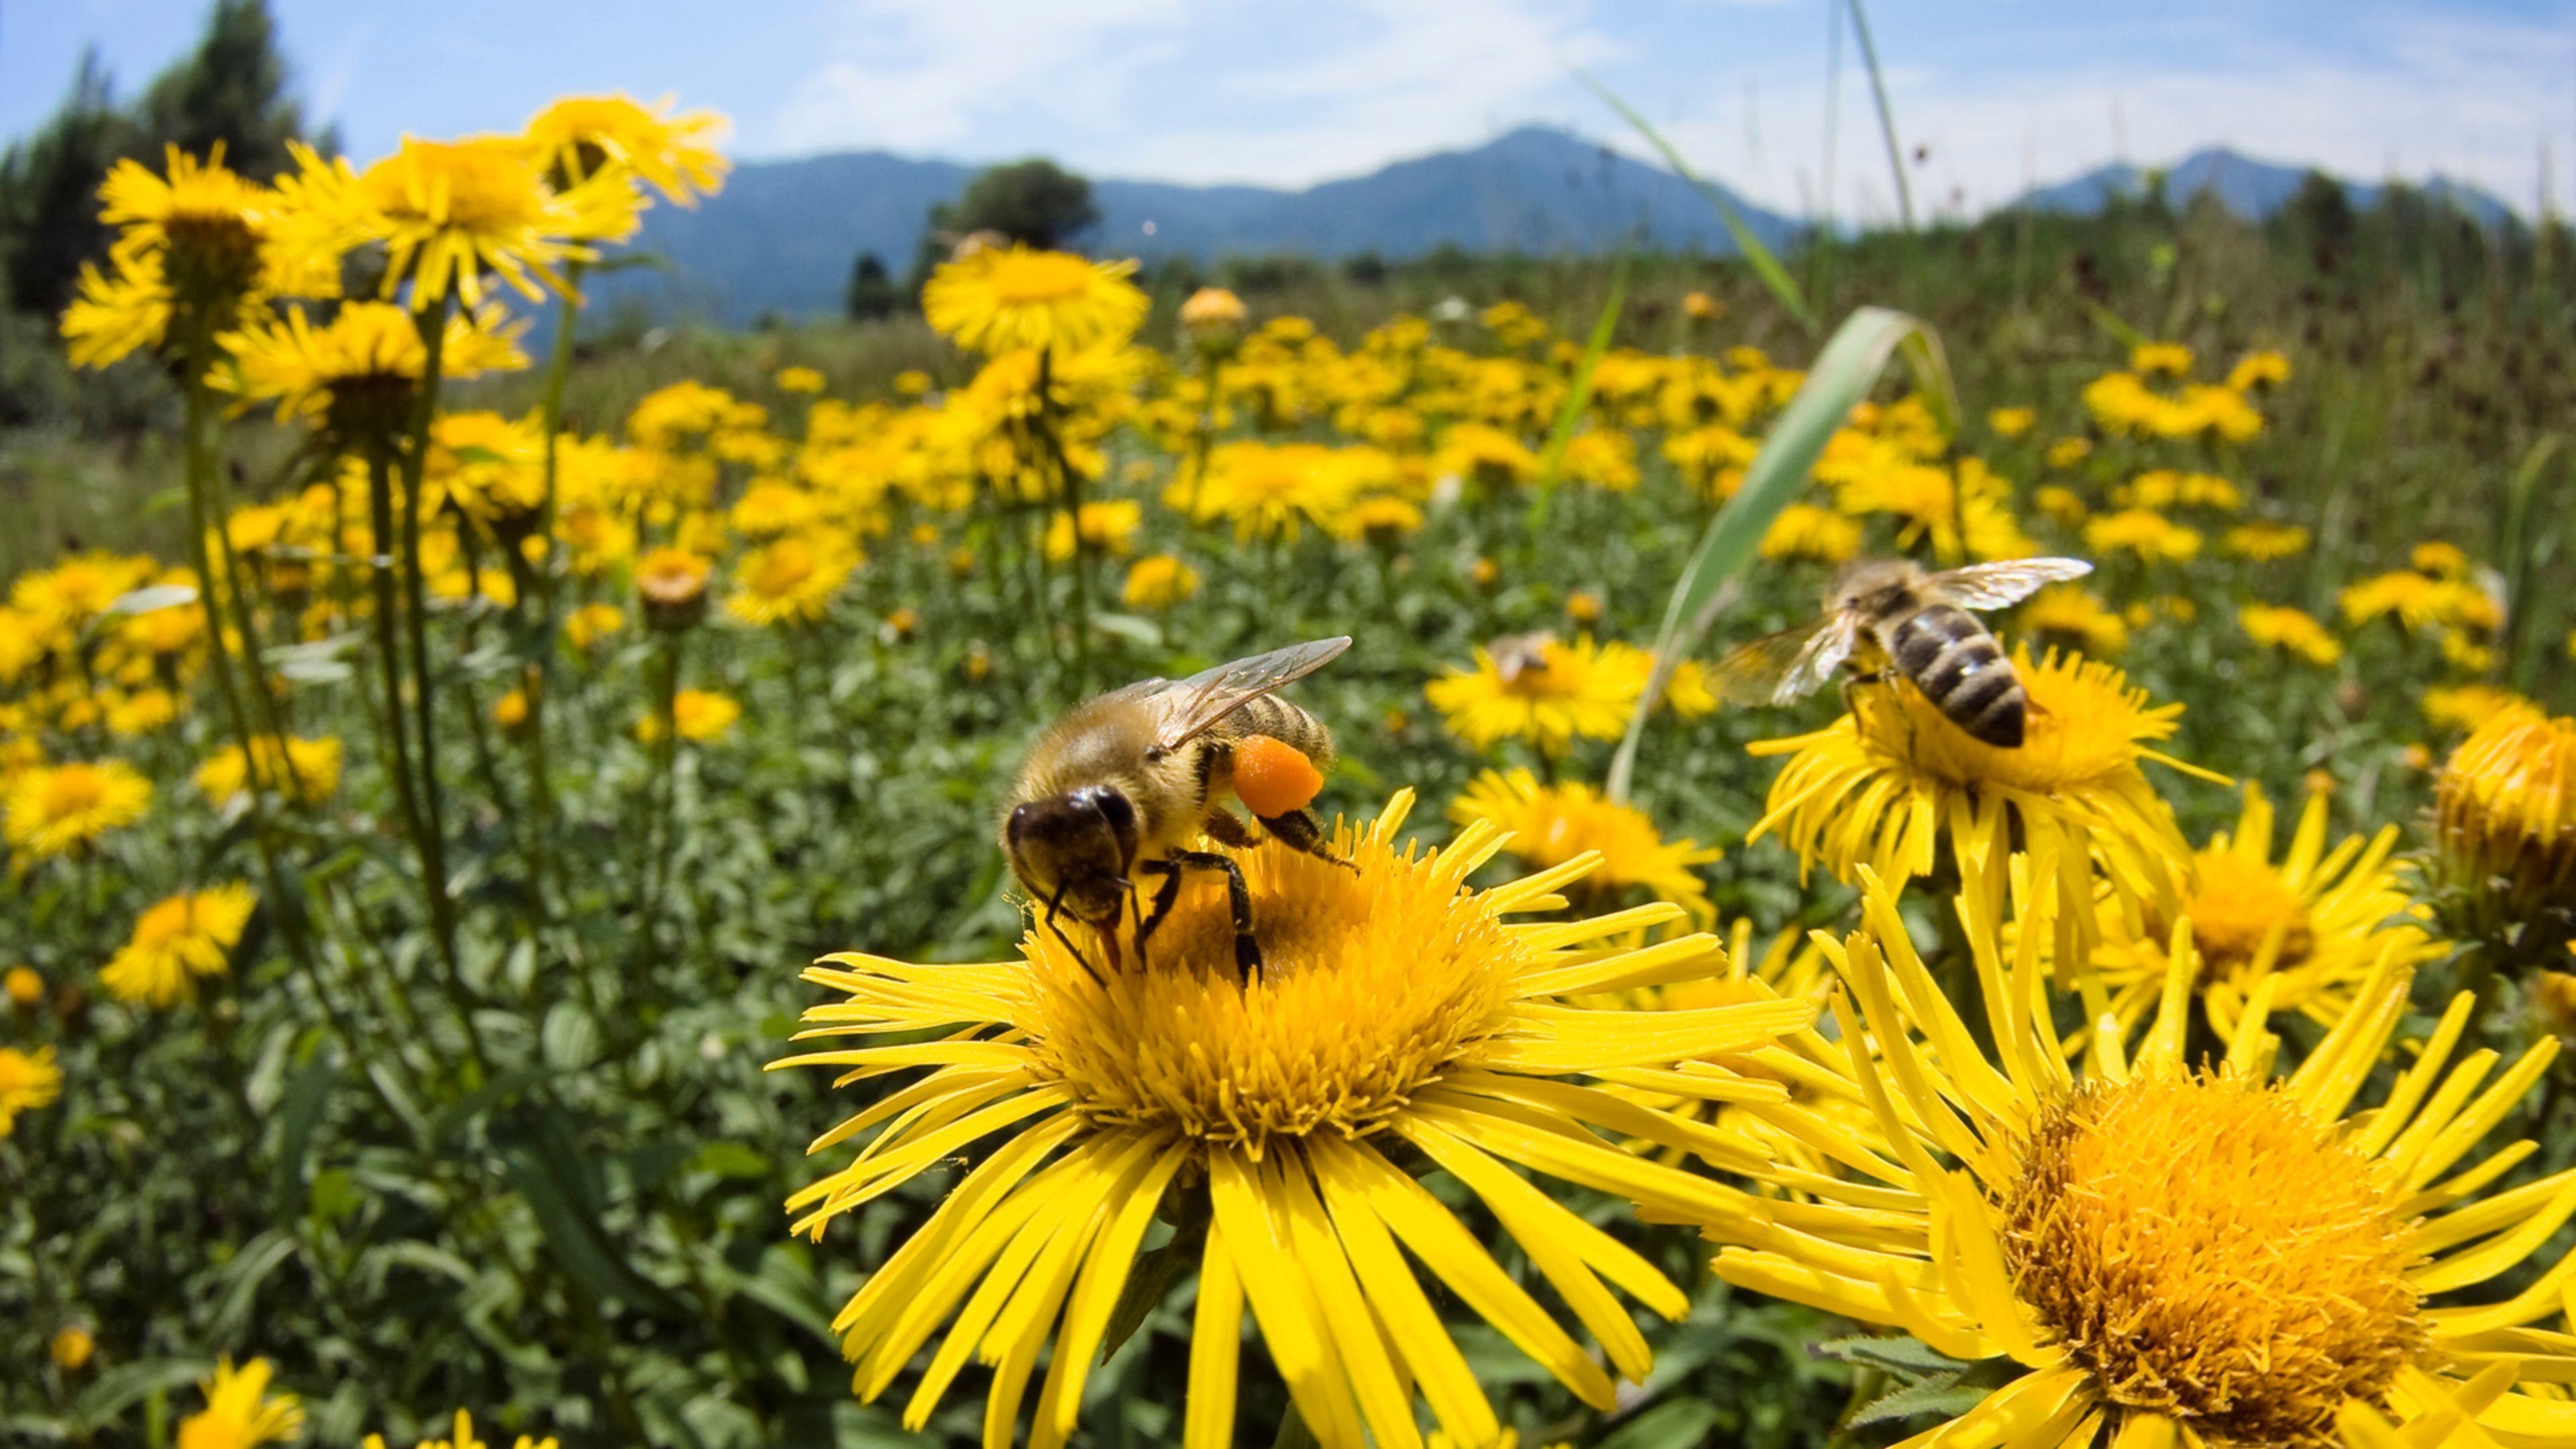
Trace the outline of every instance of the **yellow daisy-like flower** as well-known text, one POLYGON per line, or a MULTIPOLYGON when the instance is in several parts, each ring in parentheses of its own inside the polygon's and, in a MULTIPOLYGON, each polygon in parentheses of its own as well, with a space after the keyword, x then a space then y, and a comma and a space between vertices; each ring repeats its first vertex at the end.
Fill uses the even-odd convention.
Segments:
POLYGON ((2348 1014, 2357 993, 2386 959, 2408 969, 2436 954, 2438 944, 2417 924, 2394 857, 2401 831, 2389 824, 2367 839, 2355 834, 2328 848, 2326 795, 2310 794, 2285 854, 2273 858, 2274 808, 2250 785, 2235 832, 2221 832, 2196 854, 2193 883, 2173 913, 2150 910, 2142 933, 2127 936, 2116 920, 2105 920, 2102 944, 2078 979, 2087 992, 2087 1019, 2098 1021, 2106 1009, 2128 1030, 2144 1018, 2163 988, 2174 925, 2187 920, 2200 973, 2195 987, 2212 1026, 2222 1038, 2234 1038, 2258 989, 2268 994, 2272 1011, 2295 1011, 2330 1028, 2348 1014))
POLYGON ((2192 366, 2193 354, 2189 346, 2168 342, 2141 342, 2132 348, 2130 358, 2131 369, 2144 376, 2162 375, 2177 378, 2187 376, 2192 366))
POLYGON ((83 263, 75 295, 59 322, 69 361, 75 367, 102 368, 138 351, 156 352, 166 340, 177 307, 161 257, 157 254, 114 256, 106 273, 94 263, 83 263))
POLYGON ((2087 549, 2098 556, 2126 550, 2145 562, 2185 562, 2197 555, 2203 539, 2198 531, 2172 522, 2152 509, 2131 508, 2097 516, 2084 523, 2083 535, 2087 549))
POLYGON ((712 563, 702 555, 684 549, 668 546, 656 548, 635 563, 634 579, 647 625, 662 631, 693 626, 703 616, 712 563))
POLYGON ((575 610, 564 619, 563 630, 566 643, 574 650, 586 653, 601 641, 625 627, 625 615, 617 606, 605 603, 592 603, 575 610))
POLYGON ((2030 433, 2037 423, 2037 412, 2029 407, 2002 407, 1989 410, 1988 425, 1998 436, 2008 439, 2018 439, 2030 433))
POLYGON ((1350 451, 1305 442, 1277 445, 1254 441, 1223 443, 1210 452, 1204 476, 1175 490, 1198 520, 1230 519, 1239 541, 1273 538, 1295 540, 1308 524, 1334 532, 1362 489, 1368 460, 1349 457, 1350 451))
POLYGON ((274 1369, 266 1358, 255 1358, 237 1370, 228 1356, 200 1386, 208 1401, 205 1409, 180 1421, 175 1449, 253 1449, 264 1444, 288 1442, 301 1436, 305 1416, 296 1395, 267 1393, 274 1369))
POLYGON ((2264 520, 2257 520, 2229 528, 2221 537, 2222 546, 2232 555, 2258 562, 2294 556, 2309 548, 2311 536, 2307 529, 2296 525, 2264 520))
POLYGON ((2275 350, 2263 349, 2247 353, 2231 368, 2224 385, 2232 391, 2245 392, 2275 386, 2288 380, 2291 375, 2291 365, 2285 355, 2275 350))
POLYGON ((931 1070, 822 1136, 816 1150, 862 1141, 856 1160, 791 1197, 809 1234, 998 1135, 925 1223, 879 1265, 836 1320, 862 1398, 883 1394, 952 1318, 904 1411, 918 1430, 971 1356, 998 1365, 987 1402, 986 1443, 1011 1441, 1040 1355, 1054 1346, 1027 1432, 1034 1449, 1060 1449, 1073 1430, 1086 1379, 1158 1208, 1206 1225, 1200 1261, 1182 1444, 1211 1449, 1234 1444, 1239 1345, 1247 1306, 1305 1422, 1326 1449, 1420 1446, 1416 1393, 1456 1443, 1493 1444, 1503 1430, 1413 1264, 1596 1408, 1615 1403, 1614 1376, 1642 1379, 1650 1351, 1613 1286, 1669 1318, 1688 1302, 1653 1266, 1522 1178, 1515 1164, 1691 1217, 1719 1200, 1710 1180, 1632 1156, 1602 1131, 1734 1162, 1746 1156, 1711 1129, 1628 1101, 1583 1076, 1706 1098, 1781 1099, 1779 1086, 1684 1062, 1759 1047, 1812 1019, 1809 1004, 1769 1000, 1683 1013, 1583 1009, 1562 999, 1726 969, 1706 936, 1624 951, 1591 943, 1676 913, 1671 906, 1592 922, 1515 923, 1586 872, 1587 859, 1484 892, 1464 883, 1501 849, 1500 831, 1472 825, 1445 851, 1398 841, 1409 791, 1367 826, 1335 832, 1344 867, 1269 841, 1237 853, 1266 963, 1247 980, 1238 975, 1224 888, 1199 877, 1152 940, 1150 959, 1103 971, 1049 931, 1031 930, 1016 961, 978 966, 839 956, 805 974, 842 999, 808 1010, 803 1038, 891 1037, 885 1044, 821 1048, 776 1064, 828 1066, 852 1081, 925 1066, 931 1070), (1386 1148, 1398 1144, 1438 1166, 1483 1204, 1601 1346, 1596 1360, 1386 1148))
POLYGON ((1516 655, 1504 663, 1480 645, 1473 670, 1452 670, 1425 688, 1429 702, 1443 713, 1449 730, 1477 749, 1489 749, 1505 739, 1527 739, 1547 755, 1561 755, 1575 738, 1618 739, 1625 731, 1653 667, 1651 654, 1622 642, 1601 643, 1585 636, 1570 643, 1549 639, 1531 657, 1516 655))
MULTIPOLYGON (((336 737, 286 737, 282 760, 276 741, 269 736, 254 737, 251 759, 256 761, 258 777, 267 789, 288 793, 307 806, 320 805, 336 795, 342 771, 342 744, 336 737)), ((198 790, 219 810, 243 795, 250 781, 243 751, 236 745, 223 748, 199 767, 192 778, 198 790)))
POLYGON ((1129 568, 1122 589, 1122 598, 1127 608, 1148 611, 1164 610, 1195 595, 1202 583, 1199 572, 1184 561, 1168 554, 1155 554, 1138 559, 1129 568))
POLYGON ((314 207, 327 213, 356 241, 383 243, 388 254, 380 295, 391 299, 408 282, 412 305, 421 308, 454 292, 470 309, 483 301, 487 272, 531 301, 569 292, 560 264, 597 257, 589 242, 623 240, 636 228, 639 199, 621 175, 599 175, 559 193, 545 183, 536 154, 521 138, 487 134, 448 142, 405 137, 394 154, 353 175, 344 161, 327 161, 299 146, 300 182, 314 207))
POLYGON ((2419 708, 2427 721, 2444 730, 2462 733, 2474 732, 2504 713, 2531 702, 2512 689, 2490 684, 2473 682, 2455 686, 2434 686, 2424 689, 2418 701, 2419 708))
POLYGON ((2151 1029, 2134 1045, 2108 1031, 2081 1072, 2068 1064, 2045 1007, 2035 941, 2007 955, 1973 895, 1960 901, 1994 1049, 1982 1047, 1912 945, 1889 891, 1872 888, 1862 931, 1831 948, 1850 994, 1835 1000, 1846 1085, 1871 1108, 1866 1127, 1793 1107, 1765 1112, 1771 1124, 1801 1133, 1842 1170, 1798 1177, 1799 1203, 1744 1198, 1713 1226, 1719 1275, 1733 1284, 1911 1335, 1941 1354, 2009 1379, 1978 1404, 1913 1441, 2009 1448, 2110 1443, 2118 1446, 2561 1443, 2576 1435, 2576 1402, 2521 1388, 2576 1376, 2576 1344, 2553 1330, 2576 1258, 2561 1258, 2518 1292, 2480 1304, 2448 1301, 2515 1268, 2576 1211, 2576 1172, 2561 1172, 2488 1197, 2480 1192, 2532 1149, 2519 1143, 2477 1165, 2459 1165, 2546 1071, 2557 1043, 2538 1043, 2493 1081, 2490 1053, 2453 1063, 2473 1002, 2460 996, 2371 1111, 2349 1113, 2408 1013, 2408 970, 2384 960, 2356 990, 2352 1008, 2292 1073, 2276 1077, 2266 1005, 2249 1006, 2219 1065, 2191 1067, 2184 1053, 2197 960, 2179 934, 2151 1029), (2373 1437, 2393 1417, 2406 1437, 2373 1437))
POLYGON ((1133 499, 1115 499, 1082 503, 1078 520, 1058 509, 1051 517, 1042 547, 1045 555, 1050 561, 1061 562, 1074 558, 1077 532, 1084 548, 1093 553, 1125 555, 1142 523, 1142 505, 1133 499))
MULTIPOLYGON (((341 304, 326 325, 314 327, 301 307, 290 308, 283 317, 262 319, 217 339, 233 360, 210 375, 210 383, 249 402, 274 401, 280 420, 303 419, 354 445, 390 437, 406 423, 411 401, 427 369, 427 350, 411 314, 389 303, 358 301, 341 304)), ((442 344, 441 374, 455 380, 526 367, 527 360, 515 341, 524 324, 508 324, 494 310, 449 317, 442 344)))
MULTIPOLYGON (((2035 666, 2024 647, 2012 660, 2032 704, 2023 745, 2007 750, 1975 740, 1946 718, 1910 681, 1854 690, 1851 712, 1814 734, 1750 745, 1755 756, 1791 755, 1770 788, 1765 814, 1747 839, 1777 830, 1807 868, 1820 861, 1840 879, 1856 883, 1865 867, 1893 885, 1933 871, 1938 845, 1945 837, 1963 876, 1977 863, 2002 861, 2015 848, 2033 856, 2037 873, 2059 875, 2069 896, 2090 899, 2089 874, 2098 863, 2134 924, 2145 900, 2173 906, 2190 880, 2191 853, 2174 820, 2141 771, 2142 760, 2221 780, 2148 746, 2173 734, 2180 704, 2153 705, 2113 666, 2051 651, 2035 666)), ((1980 872, 2000 890, 2000 870, 1980 872)))
POLYGON ((923 309, 930 326, 963 346, 990 356, 1025 349, 1076 351, 1132 336, 1150 307, 1146 295, 1127 280, 1137 270, 1134 261, 1097 262, 1072 254, 1013 246, 987 247, 939 266, 923 289, 923 309))
POLYGON ((258 901, 248 885, 236 882, 195 893, 183 892, 164 899, 142 912, 127 942, 101 971, 101 982, 118 1000, 159 1008, 169 1008, 193 996, 196 977, 221 975, 229 970, 231 949, 237 944, 258 901))
MULTIPOLYGON (((417 1442, 415 1449, 490 1449, 490 1444, 477 1435, 470 1412, 461 1408, 455 1411, 449 1438, 425 1438, 417 1442)), ((514 1440, 512 1449, 559 1449, 559 1441, 552 1435, 540 1438, 523 1433, 514 1440)), ((388 1442, 381 1433, 370 1433, 361 1442, 362 1449, 388 1449, 388 1442)))
POLYGON ((2022 630, 2045 643, 2067 646, 2096 656, 2116 654, 2126 649, 2130 629, 2120 615, 2109 608, 2101 596, 2078 584, 2062 583, 2042 589, 2021 605, 2018 616, 2022 630))
POLYGON ((1506 851, 1533 868, 1548 869, 1587 855, 1598 856, 1599 867, 1576 886, 1588 908, 1605 909, 1640 887, 1654 899, 1681 905, 1702 928, 1716 921, 1705 882, 1693 867, 1721 858, 1722 851, 1687 839, 1667 842, 1643 810, 1611 799, 1580 781, 1543 785, 1526 769, 1482 772, 1451 805, 1450 817, 1460 825, 1488 824, 1509 833, 1506 851))
POLYGON ((0 1047, 0 1138, 10 1134, 18 1113, 50 1106, 60 1095, 62 1076, 52 1046, 44 1046, 31 1053, 14 1047, 0 1047))
POLYGON ((740 621, 758 626, 813 623, 824 616, 832 601, 861 560, 857 551, 837 536, 819 532, 786 534, 748 555, 734 571, 735 592, 726 600, 726 611, 740 621))
POLYGON ((0 987, 13 1005, 22 1009, 32 1009, 42 1003, 45 995, 45 979, 32 967, 22 964, 11 967, 0 981, 0 987))
POLYGON ((720 189, 730 164, 713 146, 727 128, 725 118, 711 111, 670 114, 676 101, 666 96, 649 108, 621 94, 559 98, 529 121, 524 135, 541 160, 575 187, 606 169, 622 169, 654 187, 667 199, 685 208, 720 189))
POLYGON ((1834 565, 1847 562, 1858 555, 1863 541, 1863 528, 1858 520, 1829 509, 1809 504, 1792 504, 1782 509, 1758 545, 1762 557, 1772 559, 1806 559, 1834 565))
POLYGON ((2444 765, 2436 782, 2435 872, 2444 889, 2443 910, 2480 938, 2492 939, 2515 928, 2539 947, 2568 936, 2563 923, 2576 916, 2576 720, 2548 715, 2526 703, 2501 709, 2464 742, 2444 765))
POLYGON ((122 761, 111 760, 97 763, 75 762, 23 770, 8 781, 5 792, 5 816, 0 816, 0 833, 12 848, 40 860, 94 844, 108 832, 139 821, 149 805, 153 789, 147 779, 122 761))
POLYGON ((819 370, 804 366, 791 366, 780 369, 774 377, 775 384, 784 392, 809 395, 820 394, 827 385, 825 377, 819 370))
POLYGON ((2247 637, 2257 645, 2283 650, 2321 668, 2333 666, 2342 657, 2342 646, 2318 619, 2295 607, 2248 604, 2240 610, 2239 621, 2247 637))
MULTIPOLYGON (((681 689, 673 699, 672 717, 679 737, 692 742, 707 743, 722 738, 740 717, 741 708, 738 702, 723 693, 694 689, 681 689)), ((638 721, 636 731, 638 738, 647 743, 658 742, 663 736, 663 721, 659 715, 649 714, 638 721)))
POLYGON ((89 1363, 95 1351, 95 1341, 88 1329, 78 1325, 69 1325, 57 1331, 49 1340, 48 1353, 54 1364, 66 1373, 77 1372, 89 1363))

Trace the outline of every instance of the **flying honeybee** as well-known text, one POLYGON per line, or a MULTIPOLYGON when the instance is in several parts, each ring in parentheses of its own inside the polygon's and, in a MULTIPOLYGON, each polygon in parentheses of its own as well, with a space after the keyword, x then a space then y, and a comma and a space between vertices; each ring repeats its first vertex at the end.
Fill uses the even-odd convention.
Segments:
POLYGON ((1137 953, 1174 906, 1184 871, 1222 872, 1227 878, 1238 966, 1249 973, 1260 965, 1246 880, 1232 858, 1191 846, 1202 832, 1223 844, 1245 848, 1257 838, 1224 804, 1226 795, 1242 800, 1272 837, 1300 851, 1331 860, 1320 825, 1307 810, 1335 756, 1331 735, 1319 719, 1274 693, 1341 655, 1352 641, 1344 636, 1300 644, 1221 665, 1181 681, 1151 679, 1100 695, 1065 713, 1039 737, 1021 771, 1002 828, 1002 841, 1015 875, 1040 904, 1050 930, 1061 911, 1106 933, 1138 899, 1138 876, 1161 876, 1150 906, 1138 910, 1137 953))
POLYGON ((2005 749, 2022 745, 2030 703, 2020 680, 1993 635, 1969 610, 1990 610, 2014 604, 2049 583, 2091 573, 2091 563, 2069 558, 2038 558, 1988 563, 1932 574, 1905 560, 1862 560, 1846 566, 1826 589, 1820 618, 1739 646, 1720 661, 1715 672, 1722 696, 1733 704, 1785 704, 1816 690, 1866 638, 1885 659, 1887 668, 1912 681, 1945 716, 1976 740, 2005 749))
POLYGON ((1542 629, 1525 633, 1499 636, 1488 644, 1487 652, 1494 662, 1498 677, 1508 685, 1526 674, 1544 670, 1547 666, 1546 652, 1556 642, 1553 630, 1542 629))

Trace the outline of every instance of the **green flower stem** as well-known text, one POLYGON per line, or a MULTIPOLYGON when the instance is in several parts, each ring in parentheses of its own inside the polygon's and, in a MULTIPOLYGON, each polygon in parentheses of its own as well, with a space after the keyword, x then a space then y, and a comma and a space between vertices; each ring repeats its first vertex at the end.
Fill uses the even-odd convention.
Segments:
POLYGON ((426 586, 421 553, 424 479, 431 426, 437 412, 449 300, 443 296, 414 316, 427 354, 401 469, 404 488, 401 540, 419 784, 419 847, 431 914, 432 931, 473 1058, 487 1077, 491 1067, 472 1013, 473 999, 459 956, 455 913, 446 866, 441 792, 434 722, 433 669, 428 649, 426 586))

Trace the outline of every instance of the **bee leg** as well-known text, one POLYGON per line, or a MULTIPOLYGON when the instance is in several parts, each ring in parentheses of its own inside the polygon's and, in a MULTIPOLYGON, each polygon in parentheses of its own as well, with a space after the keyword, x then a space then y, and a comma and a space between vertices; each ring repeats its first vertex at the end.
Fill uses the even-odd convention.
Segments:
POLYGON ((1261 968, 1262 960, 1254 934, 1250 893, 1241 869, 1231 858, 1215 852, 1175 851, 1167 859, 1178 869, 1202 869, 1222 871, 1227 878, 1229 905, 1234 932, 1236 963, 1247 980, 1261 968))
POLYGON ((1168 916, 1176 903, 1181 883, 1181 870, 1167 861, 1149 862, 1139 869, 1157 869, 1163 872, 1163 880, 1156 890, 1150 906, 1140 917, 1135 941, 1141 961, 1147 940, 1168 916))
POLYGON ((1061 885, 1048 899, 1046 909, 1042 916, 1042 923, 1096 982, 1105 987, 1107 983, 1105 976, 1090 960, 1058 923, 1062 893, 1061 885))
POLYGON ((1269 816, 1259 817, 1261 824, 1271 836, 1295 850, 1352 870, 1356 873, 1358 867, 1334 854, 1312 811, 1302 809, 1274 817, 1269 816))
POLYGON ((1258 844, 1258 837, 1229 810, 1221 807, 1209 810, 1202 823, 1205 833, 1221 844, 1238 849, 1249 849, 1258 844))

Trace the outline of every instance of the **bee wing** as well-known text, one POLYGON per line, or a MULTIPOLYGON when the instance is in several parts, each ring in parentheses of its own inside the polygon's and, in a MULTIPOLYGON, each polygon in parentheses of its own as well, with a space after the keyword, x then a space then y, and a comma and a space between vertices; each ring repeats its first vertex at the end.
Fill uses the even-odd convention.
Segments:
POLYGON ((1156 737, 1157 747, 1169 751, 1211 728, 1250 701, 1273 692, 1317 670, 1347 650, 1352 641, 1347 635, 1295 645, 1225 664, 1162 688, 1165 715, 1156 737))
POLYGON ((1852 651, 1857 641, 1858 618, 1847 611, 1838 611, 1807 623, 1758 638, 1729 651, 1715 666, 1712 684, 1721 699, 1732 705, 1787 704, 1821 687, 1852 651))
POLYGON ((1982 610, 1998 609, 2020 601, 2047 584, 2082 577, 2093 571, 2092 563, 2073 558, 2053 557, 2011 560, 1980 564, 1930 575, 1925 579, 1926 590, 1963 608, 1982 610))

